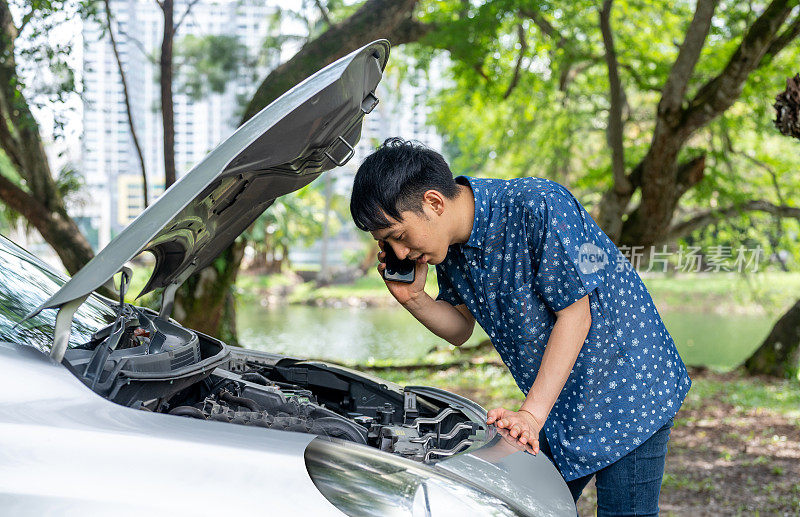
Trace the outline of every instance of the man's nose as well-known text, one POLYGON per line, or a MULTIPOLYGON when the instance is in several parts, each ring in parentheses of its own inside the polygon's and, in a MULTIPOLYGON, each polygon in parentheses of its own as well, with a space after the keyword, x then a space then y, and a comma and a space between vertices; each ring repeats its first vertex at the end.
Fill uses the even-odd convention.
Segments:
POLYGON ((392 244, 392 247, 398 259, 403 260, 406 258, 410 251, 409 248, 400 244, 392 244))

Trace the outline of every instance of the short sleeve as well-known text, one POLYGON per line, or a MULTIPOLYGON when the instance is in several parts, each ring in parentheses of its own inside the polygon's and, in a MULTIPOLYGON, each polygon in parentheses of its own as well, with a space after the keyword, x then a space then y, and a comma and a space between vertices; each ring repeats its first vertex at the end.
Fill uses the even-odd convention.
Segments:
POLYGON ((444 300, 454 306, 465 304, 462 299, 454 287, 442 264, 437 264, 436 267, 437 280, 439 292, 435 300, 444 300))
POLYGON ((559 189, 543 193, 541 200, 529 216, 534 235, 530 241, 534 270, 533 287, 552 311, 560 311, 588 294, 603 282, 602 270, 608 262, 608 257, 604 250, 597 244, 597 226, 589 215, 572 195, 559 189))

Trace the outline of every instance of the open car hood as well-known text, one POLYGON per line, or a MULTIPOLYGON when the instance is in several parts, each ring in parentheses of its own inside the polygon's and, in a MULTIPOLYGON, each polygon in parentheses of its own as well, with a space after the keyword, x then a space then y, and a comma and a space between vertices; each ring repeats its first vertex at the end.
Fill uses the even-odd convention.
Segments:
POLYGON ((378 102, 374 94, 389 56, 389 43, 383 39, 363 47, 327 66, 291 89, 251 118, 166 191, 159 199, 144 211, 57 292, 34 311, 31 316, 44 309, 60 307, 79 300, 106 283, 130 260, 145 250, 153 253, 156 259, 155 270, 140 295, 157 288, 178 286, 194 272, 208 265, 244 231, 278 197, 302 188, 325 171, 343 164, 352 157, 354 147, 360 138, 362 119, 378 102))

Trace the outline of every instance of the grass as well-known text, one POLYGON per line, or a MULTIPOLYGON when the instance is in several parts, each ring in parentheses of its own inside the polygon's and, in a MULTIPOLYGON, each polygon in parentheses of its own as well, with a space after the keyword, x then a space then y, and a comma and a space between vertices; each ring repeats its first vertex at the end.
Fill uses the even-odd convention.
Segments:
POLYGON ((733 407, 734 411, 731 417, 766 408, 773 412, 788 418, 800 425, 800 383, 793 380, 780 380, 770 379, 766 381, 758 377, 749 377, 737 371, 724 376, 716 377, 703 377, 693 380, 693 384, 684 404, 690 408, 700 408, 710 400, 718 400, 733 407))
POLYGON ((671 277, 664 275, 646 276, 643 280, 656 304, 669 308, 684 307, 688 305, 708 308, 719 304, 745 306, 758 306, 768 313, 778 312, 797 299, 797 294, 800 290, 800 273, 764 272, 746 276, 729 273, 684 274, 671 277))
POLYGON ((250 293, 258 291, 292 285, 294 280, 288 275, 280 274, 254 275, 242 274, 237 277, 236 287, 239 292, 244 293, 250 293))

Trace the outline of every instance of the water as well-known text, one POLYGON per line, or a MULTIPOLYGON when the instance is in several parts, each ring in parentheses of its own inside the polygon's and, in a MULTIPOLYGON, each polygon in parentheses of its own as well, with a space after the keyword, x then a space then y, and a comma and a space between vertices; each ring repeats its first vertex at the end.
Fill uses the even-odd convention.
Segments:
MULTIPOLYGON (((327 308, 293 305, 264 308, 257 304, 242 304, 237 308, 240 339, 243 345, 250 348, 306 358, 323 358, 348 362, 363 362, 371 360, 386 360, 411 362, 423 356, 433 347, 446 345, 445 341, 434 336, 412 316, 401 308, 327 308)), ((722 315, 671 311, 662 315, 683 359, 688 365, 707 366, 725 370, 735 367, 748 357, 762 341, 773 324, 773 318, 766 316, 722 315)), ((486 334, 476 325, 476 331, 468 342, 475 343, 487 338, 486 334)))
MULTIPOLYGON (((332 308, 291 305, 264 308, 255 303, 237 307, 239 338, 245 347, 302 357, 335 359, 350 362, 390 359, 396 361, 412 361, 425 355, 433 346, 448 344, 432 334, 403 308, 332 308)), ((468 342, 477 343, 487 337, 483 331, 476 331, 468 342)))

